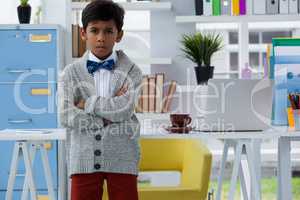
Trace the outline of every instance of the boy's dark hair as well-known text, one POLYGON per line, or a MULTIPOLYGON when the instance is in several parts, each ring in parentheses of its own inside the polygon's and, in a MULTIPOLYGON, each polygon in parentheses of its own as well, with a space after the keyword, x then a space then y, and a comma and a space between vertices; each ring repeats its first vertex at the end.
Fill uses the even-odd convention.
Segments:
POLYGON ((83 28, 85 31, 87 27, 89 22, 97 20, 108 21, 112 19, 114 21, 119 32, 122 30, 124 17, 125 12, 123 8, 116 3, 110 0, 94 0, 85 7, 82 12, 82 22, 83 28))

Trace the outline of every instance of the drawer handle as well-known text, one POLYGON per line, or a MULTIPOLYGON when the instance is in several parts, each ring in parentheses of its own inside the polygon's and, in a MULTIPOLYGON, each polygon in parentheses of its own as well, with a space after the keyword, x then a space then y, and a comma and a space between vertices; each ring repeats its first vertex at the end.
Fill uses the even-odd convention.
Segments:
POLYGON ((16 177, 25 177, 25 173, 16 173, 16 177))
POLYGON ((32 88, 31 91, 31 95, 44 95, 51 96, 51 89, 47 88, 32 88))
POLYGON ((32 121, 32 119, 17 120, 9 119, 8 118, 8 123, 13 124, 18 124, 31 123, 32 121))
POLYGON ((8 73, 22 73, 31 72, 31 69, 29 68, 27 69, 7 69, 8 73))
MULTIPOLYGON (((25 173, 24 170, 18 170, 16 173, 16 177, 25 177, 25 173)), ((10 173, 10 171, 7 171, 8 176, 10 173)))
POLYGON ((52 39, 52 35, 51 34, 47 34, 41 35, 43 34, 38 35, 34 34, 30 34, 29 37, 29 41, 32 42, 43 43, 47 42, 51 42, 52 39))

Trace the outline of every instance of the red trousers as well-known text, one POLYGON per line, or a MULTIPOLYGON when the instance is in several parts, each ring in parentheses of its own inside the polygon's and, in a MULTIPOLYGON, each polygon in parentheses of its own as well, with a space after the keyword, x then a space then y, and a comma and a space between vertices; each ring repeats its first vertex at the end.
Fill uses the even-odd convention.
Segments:
POLYGON ((137 183, 137 176, 128 174, 108 173, 100 172, 95 173, 87 174, 76 174, 71 176, 71 200, 102 200, 103 186, 104 180, 106 180, 109 200, 138 200, 137 183))

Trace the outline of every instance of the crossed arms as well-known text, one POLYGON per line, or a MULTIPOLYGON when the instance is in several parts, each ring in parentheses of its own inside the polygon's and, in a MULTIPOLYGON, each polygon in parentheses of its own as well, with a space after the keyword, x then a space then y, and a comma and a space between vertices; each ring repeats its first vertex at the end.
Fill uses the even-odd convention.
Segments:
POLYGON ((59 94, 60 118, 62 126, 71 128, 88 129, 99 129, 111 123, 117 122, 121 122, 130 118, 133 112, 136 98, 139 93, 142 76, 140 70, 133 70, 126 76, 130 77, 116 93, 113 97, 107 98, 103 97, 91 96, 86 99, 80 99, 76 101, 75 100, 74 82, 70 70, 65 70, 60 79, 59 94))

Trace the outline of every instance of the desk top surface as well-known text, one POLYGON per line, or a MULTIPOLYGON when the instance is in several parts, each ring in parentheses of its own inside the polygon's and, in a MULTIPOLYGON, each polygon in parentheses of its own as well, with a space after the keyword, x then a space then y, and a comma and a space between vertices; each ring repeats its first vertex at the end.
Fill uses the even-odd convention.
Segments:
MULTIPOLYGON (((172 138, 177 139, 175 138, 208 139, 270 139, 274 138, 275 139, 281 137, 288 137, 300 139, 300 131, 290 131, 285 127, 276 127, 260 132, 255 131, 243 132, 197 132, 193 131, 188 134, 171 134, 166 131, 162 130, 158 131, 154 133, 141 133, 141 138, 155 138, 159 139, 168 138, 172 138)), ((34 129, 30 130, 18 129, 5 129, 0 131, 0 140, 43 140, 66 140, 66 129, 34 129)))
POLYGON ((19 141, 24 140, 65 140, 66 138, 66 133, 65 129, 32 129, 28 130, 24 129, 5 129, 0 131, 0 141, 3 140, 15 140, 19 141))
POLYGON ((286 127, 273 127, 269 129, 264 131, 253 131, 245 132, 247 131, 239 132, 200 132, 192 131, 188 134, 180 134, 168 133, 168 132, 164 130, 160 130, 156 132, 148 133, 143 133, 141 134, 141 138, 174 138, 186 138, 213 139, 270 139, 282 137, 300 138, 300 131, 291 131, 286 127))

